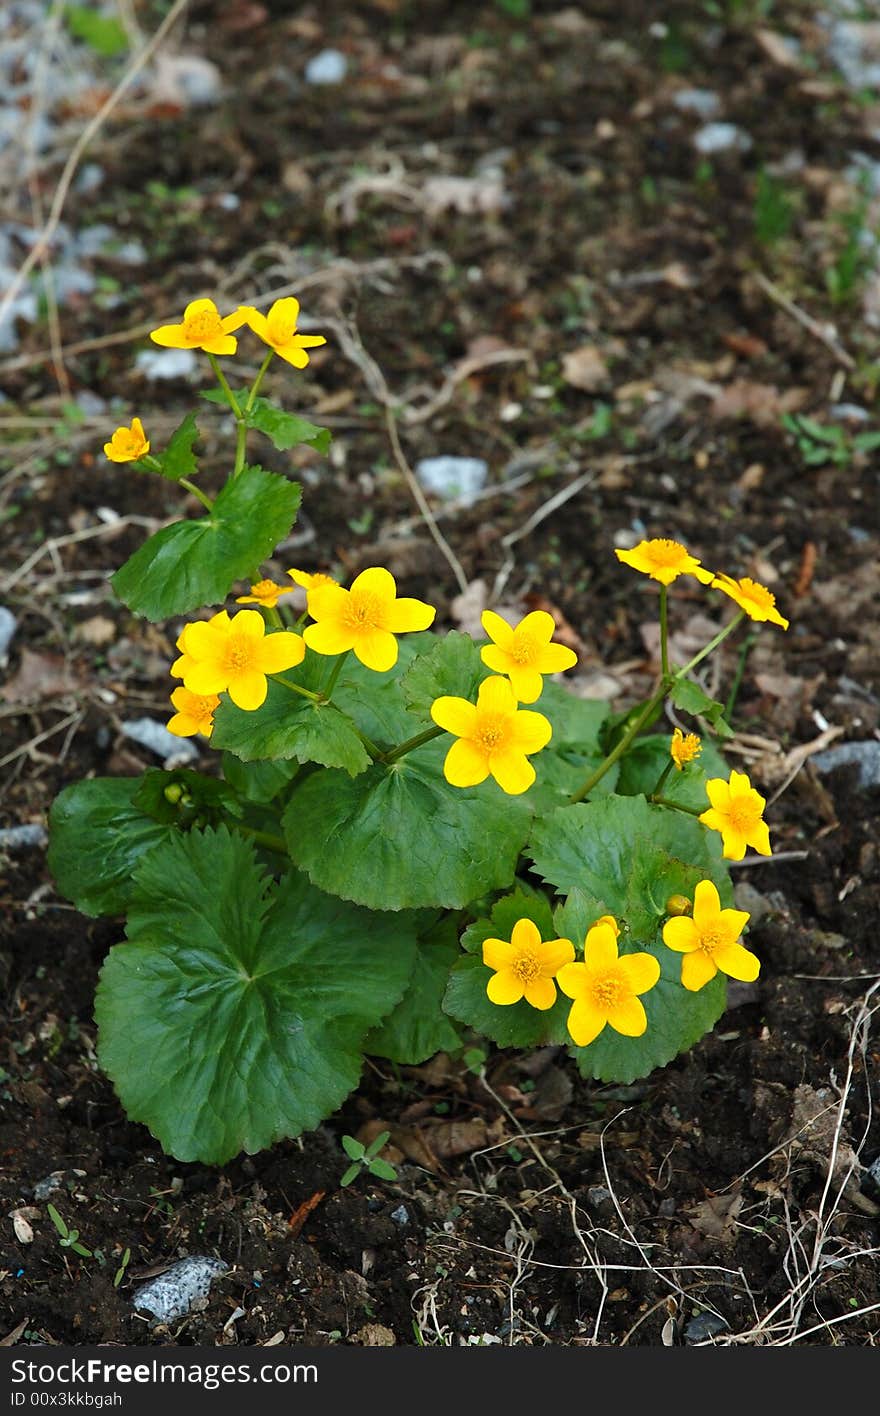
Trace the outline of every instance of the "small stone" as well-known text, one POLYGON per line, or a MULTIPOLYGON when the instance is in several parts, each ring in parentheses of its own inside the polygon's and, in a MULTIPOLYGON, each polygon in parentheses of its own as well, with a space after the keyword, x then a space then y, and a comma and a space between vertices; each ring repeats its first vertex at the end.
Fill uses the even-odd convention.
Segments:
POLYGON ((7 651, 18 626, 18 621, 11 611, 0 605, 0 666, 5 666, 8 659, 7 651))
POLYGON ((861 1187, 864 1192, 876 1200, 880 1200, 880 1153, 863 1174, 861 1187))
POLYGON ((189 377, 199 368, 195 352, 189 349, 179 349, 164 348, 142 350, 136 355, 135 366, 150 380, 168 380, 189 377))
POLYGON ((748 912, 750 916, 749 924, 753 927, 774 911, 770 901, 753 886, 749 882, 741 881, 734 887, 734 903, 737 909, 748 912))
POLYGON ((674 95, 673 102, 676 108, 683 112, 692 113, 706 121, 716 116, 720 111, 721 103, 718 95, 712 91, 694 88, 682 90, 674 95))
POLYGON ((471 504, 487 483, 489 470, 488 465, 483 459, 442 455, 420 460, 415 467, 416 477, 425 490, 447 501, 458 500, 467 505, 471 504))
POLYGON ((821 773, 831 773, 839 768, 855 765, 858 769, 858 786, 863 789, 880 786, 880 742, 872 739, 862 742, 847 743, 823 751, 812 758, 812 765, 821 773))
POLYGON ((390 1217, 392 1221, 402 1227, 408 1225, 409 1221, 409 1215, 405 1206, 401 1204, 396 1209, 391 1212, 390 1217))
POLYGON ((166 764, 171 761, 178 763, 197 761, 199 756, 198 749, 189 738, 182 738, 169 732, 165 726, 147 718, 143 718, 122 723, 122 731, 125 736, 162 758, 166 764))
POLYGON ((689 1345, 693 1345, 707 1341, 724 1331, 729 1330, 729 1324, 720 1316, 705 1310, 689 1321, 684 1330, 685 1342, 689 1345))
POLYGON ((318 86, 339 84, 345 79, 348 68, 348 62, 345 55, 337 49, 328 48, 321 51, 308 62, 303 75, 307 83, 318 86))
POLYGON ((47 844, 48 836, 45 827, 39 823, 35 823, 0 829, 0 851, 12 851, 33 848, 41 848, 47 844))
POLYGON ((612 1196, 611 1192, 607 1187, 600 1185, 593 1185, 588 1188, 587 1195, 588 1204, 593 1207, 597 1207, 606 1201, 611 1200, 612 1196))
POLYGON ((696 131, 693 137, 693 142, 698 152, 705 156, 710 156, 732 151, 744 153, 752 148, 752 138, 736 125, 725 122, 714 122, 705 125, 696 131))
POLYGON ((33 1189, 34 1200, 45 1201, 54 1193, 62 1188, 62 1178, 65 1171, 57 1171, 45 1177, 36 1183, 33 1189))
POLYGON ((154 1322, 167 1324, 187 1315, 197 1303, 207 1299, 212 1281, 229 1270, 227 1265, 219 1259, 203 1256, 190 1256, 174 1264, 162 1274, 139 1287, 132 1296, 133 1308, 153 1314, 154 1322))

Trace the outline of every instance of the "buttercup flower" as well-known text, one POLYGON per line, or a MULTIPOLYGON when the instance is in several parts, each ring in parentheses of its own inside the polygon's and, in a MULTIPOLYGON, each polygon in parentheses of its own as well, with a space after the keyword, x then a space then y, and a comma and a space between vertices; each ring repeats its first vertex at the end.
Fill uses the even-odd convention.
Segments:
POLYGON ((308 613, 318 622, 305 628, 303 637, 308 648, 325 655, 337 655, 352 649, 362 664, 377 672, 387 671, 396 663, 398 655, 397 634, 427 629, 434 620, 436 609, 414 598, 397 598, 396 583, 390 572, 382 568, 370 568, 360 573, 348 590, 332 582, 309 590, 308 613))
POLYGON ((750 917, 748 912, 721 908, 718 891, 712 881, 704 880, 696 885, 692 917, 680 916, 667 920, 663 928, 663 939, 668 948, 686 955, 682 960, 681 984, 690 991, 698 991, 720 971, 735 979, 750 982, 758 977, 760 961, 738 941, 750 917))
POLYGON ((721 779, 712 779, 706 782, 706 791, 712 807, 700 815, 699 821, 722 834, 724 858, 742 860, 747 846, 752 846, 760 855, 771 856, 769 829, 762 817, 766 801, 751 785, 748 775, 732 770, 729 783, 721 779))
POLYGON ((435 723, 459 739, 449 749, 444 764, 444 776, 451 785, 464 788, 481 783, 490 775, 508 795, 521 794, 533 784, 536 774, 527 756, 537 752, 549 742, 552 731, 550 722, 540 713, 518 709, 514 690, 507 679, 492 675, 480 685, 476 706, 461 697, 446 696, 436 699, 431 706, 431 716, 435 723))
POLYGON ((301 662, 306 651, 300 635, 286 630, 266 636, 264 618, 255 610, 242 610, 224 623, 218 614, 209 623, 199 622, 188 625, 183 636, 184 686, 195 694, 208 695, 227 691, 233 703, 243 710, 252 711, 260 707, 267 696, 267 675, 279 673, 301 662))
MULTIPOLYGON (((195 660, 188 655, 186 648, 187 633, 195 626, 189 622, 183 628, 176 641, 176 647, 180 651, 180 655, 171 666, 170 672, 173 677, 184 679, 189 671, 195 667, 195 660)), ((229 617, 226 611, 220 611, 212 617, 208 623, 212 625, 229 625, 229 617)))
POLYGON ((238 329, 245 321, 245 315, 241 309, 226 317, 221 317, 215 303, 209 299, 200 299, 191 302, 186 306, 182 322, 177 324, 164 325, 150 332, 150 338, 156 343, 164 347, 187 349, 199 348, 214 355, 230 355, 236 353, 237 341, 230 331, 238 329))
POLYGON ((560 968, 574 960, 575 952, 571 941, 561 938, 543 942, 538 928, 529 918, 521 918, 515 925, 509 942, 496 938, 485 939, 482 952, 483 964, 495 971, 487 986, 487 994, 491 1002, 504 1006, 513 1004, 523 999, 536 1009, 547 1010, 555 1004, 557 993, 553 979, 560 968))
POLYGON ((747 577, 737 580, 720 572, 712 580, 711 587, 720 590, 734 600, 754 622, 771 622, 787 630, 790 622, 780 614, 776 607, 775 597, 769 589, 747 577))
POLYGON ((310 573, 292 567, 285 572, 294 580, 295 584, 303 588, 308 592, 326 585, 335 585, 339 584, 334 578, 321 572, 310 573))
POLYGON ((109 442, 105 443, 103 448, 105 455, 109 460, 119 463, 134 461, 146 455, 150 450, 151 443, 147 440, 141 420, 134 416, 130 428, 122 426, 116 429, 109 442))
POLYGON ((203 695, 195 694, 182 685, 171 693, 171 703, 177 710, 167 724, 168 731, 177 736, 187 737, 199 734, 209 738, 213 729, 213 715, 221 699, 215 694, 203 695))
POLYGON ((700 737, 695 734, 684 735, 680 729, 675 727, 670 747, 670 754, 677 770, 682 771, 687 764, 695 759, 701 753, 702 747, 700 737))
POLYGON ((713 574, 702 567, 700 561, 689 553, 683 545, 671 539, 654 539, 640 542, 632 551, 616 549, 615 554, 619 560, 662 584, 667 586, 682 574, 691 574, 703 583, 708 585, 713 579, 713 574))
POLYGON ((637 1037, 643 1035, 647 1027, 647 1016, 638 995, 646 993, 655 986, 660 976, 660 964, 653 955, 643 952, 619 956, 616 921, 606 916, 591 927, 586 937, 584 961, 566 964, 558 972, 557 981, 562 991, 574 1001, 566 1022, 569 1033, 577 1046, 587 1046, 602 1032, 606 1024, 624 1036, 637 1037))
POLYGON ((481 616, 481 624, 493 643, 481 649, 481 660, 496 673, 507 675, 518 701, 531 704, 540 697, 543 687, 542 675, 560 672, 573 666, 577 661, 576 653, 562 645, 550 643, 556 628, 552 616, 544 611, 535 611, 526 615, 515 627, 511 627, 502 617, 488 609, 481 616))
POLYGON ((236 603, 241 604, 254 603, 266 608, 275 608, 280 596, 293 593, 293 587, 281 586, 270 580, 262 580, 250 586, 250 594, 236 597, 236 603))
POLYGON ((278 355, 298 369, 305 368, 310 361, 306 349, 326 344, 325 336, 296 334, 296 327, 300 309, 299 303, 295 298, 287 297, 275 301, 266 315, 251 306, 241 306, 241 312, 252 331, 278 355))

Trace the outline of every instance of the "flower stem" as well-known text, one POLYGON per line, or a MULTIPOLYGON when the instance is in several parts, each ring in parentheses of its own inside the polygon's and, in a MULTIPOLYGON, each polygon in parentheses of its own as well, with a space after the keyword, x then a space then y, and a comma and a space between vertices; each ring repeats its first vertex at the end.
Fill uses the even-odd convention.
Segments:
POLYGON ((234 394, 215 355, 209 353, 208 358, 220 387, 235 418, 236 422, 241 423, 243 416, 234 394))
POLYGON ((274 357, 275 351, 271 348, 264 359, 262 364, 250 389, 245 406, 245 414, 249 413, 253 407, 255 401, 262 381, 274 357))
POLYGON ((440 735, 446 730, 437 726, 435 726, 411 738, 383 755, 382 759, 386 765, 390 765, 410 752, 440 735))
POLYGON ((273 680, 282 684, 289 689, 310 700, 316 703, 322 703, 325 701, 323 695, 312 691, 278 674, 271 676, 273 680))
POLYGON ((682 679, 717 647, 727 637, 741 624, 745 617, 745 611, 740 611, 728 625, 718 632, 700 652, 686 665, 675 673, 674 679, 682 679))
POLYGON ((746 637, 741 647, 736 670, 728 699, 725 706, 724 719, 729 725, 741 685, 748 656, 758 636, 753 632, 746 637))
POLYGON ((664 767, 654 787, 649 795, 649 800, 654 800, 662 790, 674 765, 674 761, 670 758, 664 767))
POLYGON ((320 696, 322 701, 329 702, 340 675, 342 669, 347 658, 351 651, 347 650, 337 657, 336 661, 332 669, 328 680, 320 696))
POLYGON ((257 844, 262 845, 266 848, 284 856, 288 855, 286 843, 283 838, 243 825, 236 820, 232 825, 235 830, 251 839, 257 844))
POLYGON ((262 608, 265 620, 268 625, 274 628, 283 629, 284 623, 280 614, 277 608, 265 605, 260 608, 262 608))
POLYGON ((214 502, 194 484, 186 478, 182 477, 178 479, 179 485, 183 487, 195 496, 205 507, 209 512, 213 510, 214 502))
POLYGON ((664 679, 659 689, 645 705, 643 709, 606 759, 587 779, 580 789, 568 799, 571 804, 581 802, 602 779, 614 764, 625 753, 640 730, 654 715, 662 702, 668 687, 668 681, 664 679))
POLYGON ((668 599, 668 588, 665 584, 661 584, 659 609, 660 617, 660 636, 662 677, 666 679, 669 674, 668 649, 668 625, 667 621, 668 599))
POLYGON ((648 799, 651 803, 671 808, 677 811, 697 817, 703 814, 703 809, 689 807, 673 800, 659 796, 653 792, 648 799))

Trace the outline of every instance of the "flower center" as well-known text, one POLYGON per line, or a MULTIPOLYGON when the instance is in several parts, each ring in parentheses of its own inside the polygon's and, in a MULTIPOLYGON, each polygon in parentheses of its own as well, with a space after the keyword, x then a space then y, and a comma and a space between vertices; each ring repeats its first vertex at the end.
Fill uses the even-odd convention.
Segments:
POLYGON ((650 556, 653 562, 659 567, 671 567, 679 564, 686 553, 681 545, 673 540, 661 539, 651 543, 650 556))
POLYGON ((710 957, 717 948, 726 942, 725 937, 722 931, 717 929, 709 929, 701 932, 700 937, 700 949, 710 957))
POLYGON ((611 1008, 619 1002, 623 989, 622 979, 615 971, 596 977, 592 982, 591 990, 594 1003, 599 1007, 605 1009, 611 1008))
POLYGON ((384 618, 384 604, 377 595, 366 592, 350 593, 344 616, 347 627, 354 630, 370 630, 383 628, 384 618))
POLYGON ((273 581, 268 580, 262 580, 251 587, 252 594, 259 599, 270 599, 276 594, 277 588, 273 581))
POLYGON ((290 342, 296 327, 296 321, 276 315, 267 321, 267 332, 269 340, 273 345, 282 345, 290 342))
POLYGON ((184 323, 184 332, 186 339, 195 344, 212 341, 222 336, 223 332, 220 316, 215 311, 201 311, 186 319, 184 323))
POLYGON ((760 812, 756 809, 754 803, 746 797, 731 800, 728 811, 730 823, 736 832, 747 835, 760 819, 760 812))
POLYGON ((762 610, 767 610, 775 607, 775 596, 767 588, 748 578, 740 580, 740 587, 745 597, 750 601, 753 606, 762 610))
POLYGON ((252 639, 247 636, 239 634, 231 636, 225 647, 224 666, 229 672, 238 673, 253 667, 254 647, 252 639))
POLYGON ((534 981, 540 974, 540 964, 535 954, 530 951, 521 953, 511 964, 512 971, 522 984, 528 984, 534 981))
POLYGON ((487 754, 502 750, 506 744, 509 734, 509 717, 496 714, 488 714, 481 717, 478 722, 475 736, 478 744, 487 754))
POLYGON ((120 450, 128 455, 134 453, 141 447, 141 441, 139 437, 131 431, 126 429, 117 435, 117 443, 120 450))
POLYGON ((511 649, 511 656, 518 665, 526 666, 533 662, 539 646, 533 637, 527 634, 515 636, 511 649))

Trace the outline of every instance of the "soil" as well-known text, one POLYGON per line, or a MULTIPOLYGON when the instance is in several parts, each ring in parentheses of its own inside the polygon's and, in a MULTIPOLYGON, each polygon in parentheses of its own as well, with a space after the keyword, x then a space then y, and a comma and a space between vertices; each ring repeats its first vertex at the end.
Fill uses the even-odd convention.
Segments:
MULTIPOLYGON (((638 0, 524 6, 395 0, 301 6, 195 4, 179 45, 218 66, 225 96, 213 107, 125 106, 96 144, 105 182, 73 203, 78 226, 108 220, 147 247, 148 264, 117 277, 117 299, 62 310, 71 393, 62 395, 39 328, 3 370, 7 397, 28 414, 59 420, 49 435, 25 433, 0 492, 9 538, 7 603, 19 619, 3 695, 2 825, 42 821, 56 792, 86 774, 137 773, 155 761, 120 733, 123 719, 167 716, 167 669, 177 628, 136 622, 113 597, 106 578, 143 539, 143 523, 192 510, 168 484, 135 479, 99 456, 106 431, 137 412, 160 438, 192 404, 192 388, 144 381, 118 331, 173 317, 193 294, 216 292, 227 305, 291 285, 329 341, 295 385, 273 373, 267 390, 334 429, 332 459, 295 458, 306 511, 277 568, 389 565, 403 589, 439 605, 438 624, 462 623, 455 578, 421 521, 390 449, 370 365, 338 337, 343 320, 391 388, 407 459, 445 453, 486 458, 495 494, 469 507, 435 508, 469 583, 481 580, 515 607, 543 596, 580 645, 580 691, 611 693, 618 709, 639 697, 655 672, 652 586, 617 563, 612 550, 647 535, 675 535, 706 563, 771 584, 792 629, 762 632, 747 655, 729 758, 767 794, 775 857, 734 876, 763 965, 758 985, 731 987, 729 1011, 702 1044, 634 1087, 585 1085, 563 1052, 490 1052, 484 1076, 444 1054, 418 1069, 370 1061, 359 1089, 320 1131, 217 1170, 175 1161, 125 1115, 95 1060, 92 1008, 97 972, 122 924, 85 919, 56 895, 41 850, 9 851, 3 869, 0 945, 0 1337, 43 1343, 679 1344, 683 1342, 873 1344, 880 1334, 880 1212, 877 1036, 871 1033, 871 991, 880 977, 878 795, 851 767, 824 774, 812 762, 817 746, 880 739, 880 538, 876 464, 852 439, 875 424, 876 334, 865 320, 870 272, 830 299, 858 192, 843 176, 854 152, 879 155, 875 111, 829 67, 823 28, 807 5, 665 4, 659 29, 638 0), (167 1329, 132 1310, 136 1284, 188 1253, 218 1256, 229 1266, 199 1310, 167 1329), (692 140, 701 120, 673 102, 679 91, 706 88, 753 141, 750 150, 701 158, 692 140), (387 1130, 398 1179, 342 1185, 341 1137, 387 1130), (809 467, 781 416, 795 409, 844 430, 839 459, 809 467), (344 51, 350 70, 341 88, 303 85, 305 61, 327 45, 344 51), (81 426, 62 409, 84 389, 116 402, 101 420, 81 426), (785 65, 763 36, 769 29, 800 39, 800 60, 785 65), (778 183, 788 214, 768 239, 766 181, 778 183), (49 1201, 91 1254, 60 1246, 49 1201), (480 180, 445 197, 425 184, 435 177, 480 180), (40 545, 90 530, 89 538, 62 541, 15 576, 40 545), (588 473, 575 494, 539 519, 552 497, 588 473), (453 373, 448 400, 424 410, 453 373)), ((722 613, 696 588, 673 595, 674 629, 700 636, 693 617, 722 613)), ((204 446, 219 469, 225 445, 209 414, 204 446)), ((737 646, 724 653, 723 684, 737 671, 737 646)))

